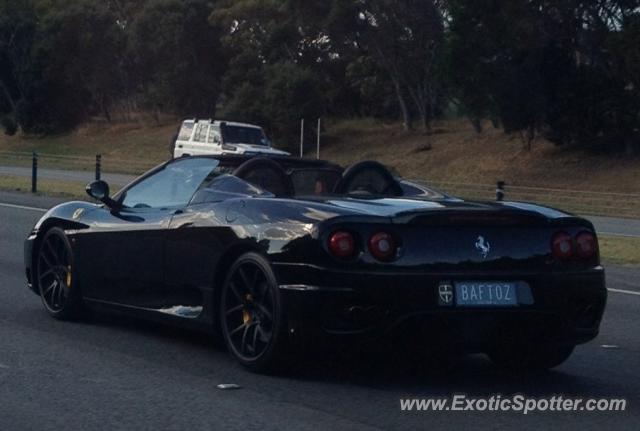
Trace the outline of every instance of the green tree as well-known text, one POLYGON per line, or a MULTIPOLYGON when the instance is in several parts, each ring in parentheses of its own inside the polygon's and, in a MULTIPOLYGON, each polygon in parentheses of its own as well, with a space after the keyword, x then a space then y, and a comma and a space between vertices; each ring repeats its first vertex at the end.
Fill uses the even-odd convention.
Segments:
POLYGON ((77 111, 69 114, 81 120, 85 119, 87 115, 99 113, 104 115, 107 120, 111 121, 110 106, 122 95, 121 64, 125 41, 123 29, 117 22, 117 17, 104 3, 87 0, 60 1, 42 2, 38 7, 43 12, 40 18, 37 38, 33 48, 34 59, 40 66, 46 81, 58 91, 67 93, 60 101, 73 107, 77 111))
POLYGON ((16 120, 25 131, 44 132, 64 130, 72 127, 95 113, 100 112, 109 118, 109 106, 118 96, 119 87, 118 72, 118 57, 122 47, 122 32, 114 15, 103 4, 87 0, 74 0, 70 1, 46 0, 21 2, 4 0, 0 23, 0 31, 3 35, 0 49, 3 60, 0 73, 4 95, 16 120))
POLYGON ((360 43, 367 47, 377 61, 387 72, 394 86, 401 108, 406 128, 411 128, 411 120, 402 91, 407 93, 417 112, 421 128, 426 131, 430 128, 430 122, 437 113, 441 86, 438 61, 443 47, 444 25, 440 9, 435 2, 428 0, 362 0, 360 15, 365 24, 365 36, 360 43))
POLYGON ((28 83, 24 73, 30 62, 30 51, 36 28, 36 17, 32 2, 21 0, 0 0, 0 119, 8 134, 15 133, 17 126, 17 113, 20 102, 24 97, 28 83))
POLYGON ((365 56, 376 62, 378 75, 382 75, 378 81, 386 80, 391 84, 404 125, 408 131, 413 125, 413 113, 417 114, 422 130, 428 130, 431 121, 438 112, 444 89, 441 75, 442 65, 439 61, 443 47, 444 37, 444 22, 441 3, 430 0, 358 0, 352 1, 334 0, 326 19, 323 23, 328 32, 328 37, 332 42, 332 49, 343 55, 354 49, 356 51, 349 56, 357 62, 365 56))
POLYGON ((137 75, 136 79, 141 91, 143 106, 156 112, 170 112, 185 115, 205 116, 214 114, 220 89, 220 78, 226 66, 226 59, 220 50, 219 35, 215 27, 209 26, 208 17, 211 12, 210 2, 204 0, 148 0, 141 9, 132 15, 132 22, 128 24, 130 55, 135 59, 134 64, 137 75))
POLYGON ((222 101, 223 115, 236 119, 257 122, 265 126, 272 135, 290 149, 293 147, 301 118, 315 119, 323 114, 325 105, 323 94, 322 66, 319 54, 321 49, 311 42, 312 37, 296 24, 297 17, 291 13, 292 2, 243 0, 221 2, 209 19, 214 26, 225 33, 222 39, 230 60, 223 82, 224 94, 222 101), (315 63, 319 67, 311 67, 306 65, 315 63))
POLYGON ((615 0, 588 2, 573 0, 558 2, 547 0, 518 0, 507 2, 492 0, 479 4, 458 0, 450 0, 448 8, 450 31, 448 38, 450 53, 448 61, 453 92, 472 119, 496 117, 507 131, 521 132, 529 146, 536 135, 541 133, 557 144, 602 144, 615 145, 626 137, 633 137, 638 125, 638 99, 634 95, 633 73, 629 74, 627 65, 632 64, 634 39, 633 22, 638 14, 637 1, 615 0))

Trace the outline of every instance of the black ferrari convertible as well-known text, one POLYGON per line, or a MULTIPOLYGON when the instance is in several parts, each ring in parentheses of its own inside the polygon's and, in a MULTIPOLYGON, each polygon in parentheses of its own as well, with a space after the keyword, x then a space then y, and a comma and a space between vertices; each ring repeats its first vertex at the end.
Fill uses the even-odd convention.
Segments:
POLYGON ((591 222, 557 210, 526 203, 464 201, 397 177, 378 162, 364 161, 344 169, 327 162, 286 157, 206 156, 175 159, 156 167, 111 197, 107 183, 98 180, 87 186, 87 193, 101 203, 69 202, 49 210, 36 225, 24 244, 27 284, 40 297, 47 311, 55 318, 76 319, 89 309, 110 308, 150 318, 160 318, 204 328, 221 335, 234 358, 253 371, 268 371, 294 355, 299 344, 323 333, 342 337, 416 332, 420 344, 429 349, 443 344, 459 347, 462 352, 486 352, 496 364, 506 367, 548 369, 566 361, 576 345, 596 337, 606 301, 604 270, 600 265, 597 238, 591 222))

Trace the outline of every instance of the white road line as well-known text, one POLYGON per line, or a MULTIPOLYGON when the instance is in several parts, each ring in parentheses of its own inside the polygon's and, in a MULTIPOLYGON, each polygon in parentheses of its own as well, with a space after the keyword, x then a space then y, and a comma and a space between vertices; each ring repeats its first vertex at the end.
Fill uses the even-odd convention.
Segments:
POLYGON ((607 290, 611 292, 627 294, 632 295, 640 296, 640 292, 636 291, 625 290, 619 289, 608 288, 607 290))
POLYGON ((27 206, 17 205, 4 203, 0 203, 0 207, 4 207, 18 209, 41 212, 45 212, 48 210, 46 209, 33 207, 27 206))

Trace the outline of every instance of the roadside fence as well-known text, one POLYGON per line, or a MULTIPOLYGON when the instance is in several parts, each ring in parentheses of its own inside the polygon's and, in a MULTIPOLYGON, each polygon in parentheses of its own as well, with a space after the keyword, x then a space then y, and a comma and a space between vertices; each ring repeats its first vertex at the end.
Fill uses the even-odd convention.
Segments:
MULTIPOLYGON (((426 179, 420 181, 454 196, 470 199, 485 200, 504 200, 536 203, 553 207, 578 214, 635 218, 640 219, 640 193, 626 193, 539 187, 511 184, 499 181, 493 184, 450 182, 426 179)), ((103 172, 139 175, 156 165, 157 161, 151 160, 147 161, 123 159, 108 157, 98 154, 94 156, 70 156, 40 153, 18 152, 0 152, 0 165, 22 167, 31 167, 32 192, 38 192, 38 171, 42 169, 93 171, 95 179, 101 179, 103 172)))
POLYGON ((499 181, 495 184, 485 184, 433 181, 425 180, 424 183, 454 196, 471 199, 486 200, 490 199, 529 202, 545 205, 578 214, 610 216, 617 217, 640 218, 640 193, 627 193, 592 191, 529 186, 508 184, 503 181, 499 181))
POLYGON ((18 152, 12 152, 0 151, 0 165, 22 168, 31 168, 32 185, 31 190, 35 193, 38 189, 38 172, 44 169, 71 171, 83 171, 92 172, 95 179, 101 179, 103 171, 114 174, 123 174, 138 175, 157 165, 158 161, 148 161, 134 160, 112 157, 105 157, 101 154, 97 154, 93 156, 72 156, 42 153, 18 152))

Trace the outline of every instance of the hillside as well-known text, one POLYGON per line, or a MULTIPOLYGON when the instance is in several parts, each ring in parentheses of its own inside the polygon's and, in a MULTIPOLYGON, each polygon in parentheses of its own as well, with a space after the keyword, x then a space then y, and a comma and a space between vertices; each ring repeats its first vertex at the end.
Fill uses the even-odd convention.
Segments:
POLYGON ((526 150, 519 136, 506 134, 487 125, 481 134, 475 133, 469 122, 457 120, 437 122, 431 135, 427 136, 416 133, 405 133, 399 124, 384 124, 371 121, 349 121, 333 124, 328 132, 330 142, 322 150, 322 157, 345 164, 364 159, 376 159, 394 168, 405 177, 431 180, 437 182, 450 182, 474 184, 495 184, 495 180, 503 180, 512 185, 595 191, 636 193, 640 192, 640 157, 630 158, 621 155, 615 156, 597 155, 574 148, 557 147, 541 138, 534 142, 531 151, 526 150))
MULTIPOLYGON (((166 160, 169 154, 169 142, 176 130, 178 124, 177 120, 160 125, 149 125, 145 123, 124 123, 109 125, 102 122, 90 123, 83 126, 70 133, 44 137, 18 135, 13 137, 0 135, 0 164, 7 164, 8 153, 27 153, 36 152, 43 155, 42 162, 53 168, 58 165, 64 168, 70 162, 47 160, 47 156, 64 157, 86 157, 93 158, 98 153, 102 154, 105 163, 109 170, 128 173, 137 173, 127 166, 109 161, 121 161, 152 166, 166 160)), ((84 168, 79 161, 74 168, 84 168)))

